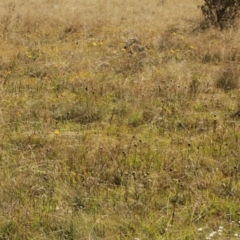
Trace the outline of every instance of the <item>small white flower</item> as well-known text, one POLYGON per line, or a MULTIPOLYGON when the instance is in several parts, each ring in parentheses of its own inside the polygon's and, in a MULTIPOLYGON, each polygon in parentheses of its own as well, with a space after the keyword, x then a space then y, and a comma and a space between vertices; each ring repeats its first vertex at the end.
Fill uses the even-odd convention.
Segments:
POLYGON ((203 228, 198 228, 199 233, 200 232, 203 231, 203 228))
POLYGON ((222 231, 223 227, 224 226, 219 226, 219 231, 221 229, 222 231))
POLYGON ((214 231, 208 235, 211 237, 212 237, 218 232, 214 231))
POLYGON ((236 233, 233 235, 236 237, 240 236, 236 233))

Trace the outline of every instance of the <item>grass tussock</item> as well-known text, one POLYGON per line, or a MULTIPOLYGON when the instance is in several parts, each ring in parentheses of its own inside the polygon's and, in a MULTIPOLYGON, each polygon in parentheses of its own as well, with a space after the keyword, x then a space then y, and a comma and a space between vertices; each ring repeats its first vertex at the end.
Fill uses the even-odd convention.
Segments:
POLYGON ((128 1, 125 5, 117 1, 58 1, 54 0, 34 1, 3 0, 0 4, 0 96, 0 183, 0 239, 180 239, 207 239, 216 236, 220 239, 234 239, 239 236, 239 166, 239 66, 240 55, 239 31, 233 27, 222 31, 202 28, 202 17, 197 6, 201 3, 184 0, 177 4, 175 0, 163 1, 128 1))

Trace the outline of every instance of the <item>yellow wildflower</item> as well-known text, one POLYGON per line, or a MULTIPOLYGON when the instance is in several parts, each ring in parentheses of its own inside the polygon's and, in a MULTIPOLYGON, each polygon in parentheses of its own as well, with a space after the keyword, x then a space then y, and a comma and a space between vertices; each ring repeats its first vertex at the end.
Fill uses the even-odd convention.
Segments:
POLYGON ((54 134, 55 132, 55 135, 59 135, 60 134, 59 130, 55 130, 54 134))

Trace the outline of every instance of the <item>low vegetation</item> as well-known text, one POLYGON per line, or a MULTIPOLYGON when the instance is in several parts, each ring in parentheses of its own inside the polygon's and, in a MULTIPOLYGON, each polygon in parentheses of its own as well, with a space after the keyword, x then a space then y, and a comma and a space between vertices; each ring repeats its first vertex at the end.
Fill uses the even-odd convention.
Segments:
POLYGON ((240 58, 239 29, 234 25, 221 31, 215 28, 204 28, 202 24, 204 17, 197 7, 202 1, 181 0, 151 1, 144 0, 123 2, 116 0, 63 1, 53 0, 2 0, 0 4, 0 46, 1 50, 0 65, 0 183, 0 239, 6 240, 19 239, 70 239, 120 239, 142 240, 147 239, 165 240, 178 239, 237 239, 240 235, 240 174, 239 150, 240 132, 239 66, 240 58))

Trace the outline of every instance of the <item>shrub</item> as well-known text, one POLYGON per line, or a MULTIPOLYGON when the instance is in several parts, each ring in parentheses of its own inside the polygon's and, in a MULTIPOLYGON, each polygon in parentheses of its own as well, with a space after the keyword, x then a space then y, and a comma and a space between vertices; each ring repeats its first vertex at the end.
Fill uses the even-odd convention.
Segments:
POLYGON ((220 28, 221 30, 226 27, 233 23, 234 19, 237 17, 239 9, 240 9, 240 0, 204 0, 205 3, 203 5, 199 6, 207 22, 215 26, 220 28))

